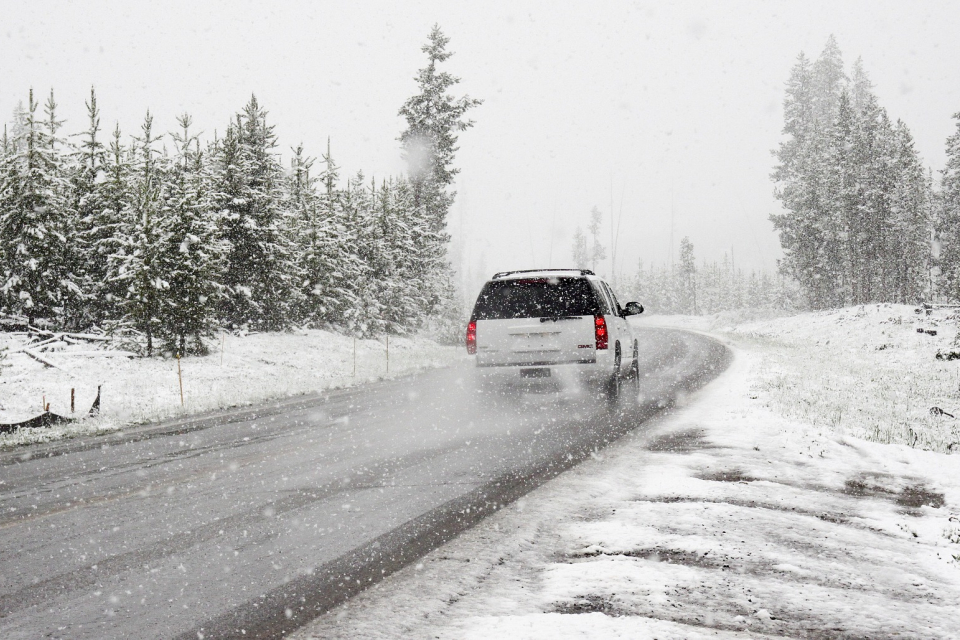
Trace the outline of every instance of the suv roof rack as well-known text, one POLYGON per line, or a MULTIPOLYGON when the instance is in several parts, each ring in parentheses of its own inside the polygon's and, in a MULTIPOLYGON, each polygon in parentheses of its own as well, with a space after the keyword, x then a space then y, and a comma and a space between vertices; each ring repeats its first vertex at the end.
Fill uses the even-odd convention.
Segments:
POLYGON ((493 275, 492 279, 497 279, 505 277, 509 275, 527 273, 550 272, 575 272, 581 275, 596 275, 593 271, 586 269, 529 269, 527 270, 519 270, 500 272, 493 275))

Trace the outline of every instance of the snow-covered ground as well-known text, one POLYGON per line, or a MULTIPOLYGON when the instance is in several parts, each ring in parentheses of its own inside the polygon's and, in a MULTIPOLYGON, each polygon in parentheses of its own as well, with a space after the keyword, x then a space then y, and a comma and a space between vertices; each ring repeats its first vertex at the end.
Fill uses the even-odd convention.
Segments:
POLYGON ((620 440, 596 457, 553 480, 456 539, 302 629, 297 638, 660 638, 960 638, 960 457, 948 453, 958 440, 955 420, 929 412, 932 405, 955 414, 959 362, 936 360, 936 352, 952 350, 956 322, 944 311, 919 316, 906 306, 874 306, 733 324, 728 319, 644 318, 637 323, 668 324, 710 332, 731 346, 735 360, 727 372, 676 409, 620 440))
POLYGON ((951 352, 959 359, 958 326, 959 309, 935 309, 928 315, 911 306, 882 304, 775 319, 746 321, 734 316, 650 318, 657 322, 717 333, 747 350, 760 351, 764 356, 756 383, 764 404, 800 421, 877 442, 907 444, 919 448, 944 452, 960 447, 960 422, 941 414, 941 410, 960 418, 960 362, 946 359, 951 352))
POLYGON ((26 345, 26 337, 0 333, 0 348, 7 345, 9 354, 0 373, 0 423, 17 422, 39 414, 45 401, 54 413, 70 416, 70 389, 75 389, 76 416, 88 410, 102 384, 101 417, 68 425, 0 434, 0 447, 60 438, 75 434, 115 430, 126 424, 145 422, 367 382, 374 379, 410 373, 428 367, 444 366, 466 356, 461 347, 442 346, 423 338, 390 338, 388 374, 387 340, 360 340, 321 330, 243 335, 226 334, 213 342, 210 356, 183 358, 180 363, 183 385, 183 405, 181 401, 177 359, 169 357, 141 358, 95 356, 90 345, 59 342, 41 355, 59 368, 49 367, 18 351, 26 345), (354 348, 356 343, 356 370, 354 374, 354 348))

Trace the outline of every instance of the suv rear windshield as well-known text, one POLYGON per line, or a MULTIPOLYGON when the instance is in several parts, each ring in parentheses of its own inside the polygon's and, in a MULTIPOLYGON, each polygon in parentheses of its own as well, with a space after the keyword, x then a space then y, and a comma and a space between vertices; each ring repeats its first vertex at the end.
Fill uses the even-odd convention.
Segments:
POLYGON ((481 320, 594 315, 601 313, 595 293, 586 278, 535 278, 488 281, 479 296, 473 312, 473 320, 481 320))

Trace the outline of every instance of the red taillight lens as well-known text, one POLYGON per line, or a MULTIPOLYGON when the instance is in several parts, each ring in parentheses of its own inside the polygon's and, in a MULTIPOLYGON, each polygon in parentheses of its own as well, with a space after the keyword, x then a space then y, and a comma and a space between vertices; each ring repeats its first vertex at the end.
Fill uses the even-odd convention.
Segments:
POLYGON ((603 316, 595 316, 595 328, 596 350, 608 349, 608 333, 606 323, 603 316))
POLYGON ((466 343, 467 353, 472 355, 476 353, 477 349, 476 342, 476 321, 470 321, 467 326, 466 337, 466 343))

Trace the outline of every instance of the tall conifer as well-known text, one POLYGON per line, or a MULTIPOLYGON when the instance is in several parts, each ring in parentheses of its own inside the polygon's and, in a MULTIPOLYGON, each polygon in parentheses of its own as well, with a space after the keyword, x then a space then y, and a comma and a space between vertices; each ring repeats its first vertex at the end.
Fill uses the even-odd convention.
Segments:
POLYGON ((67 321, 65 314, 80 290, 70 269, 70 245, 69 185, 63 174, 61 148, 62 142, 57 135, 59 124, 55 117, 55 102, 48 102, 48 119, 45 123, 37 115, 38 104, 31 91, 11 154, 4 158, 0 183, 0 250, 2 277, 0 288, 7 311, 25 316, 33 323, 42 318, 61 326, 67 321))

